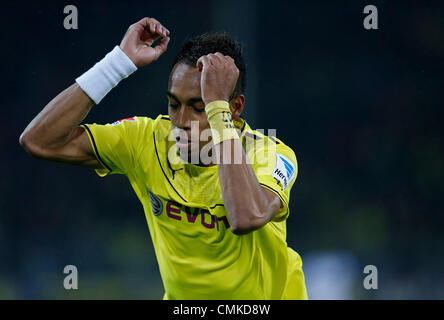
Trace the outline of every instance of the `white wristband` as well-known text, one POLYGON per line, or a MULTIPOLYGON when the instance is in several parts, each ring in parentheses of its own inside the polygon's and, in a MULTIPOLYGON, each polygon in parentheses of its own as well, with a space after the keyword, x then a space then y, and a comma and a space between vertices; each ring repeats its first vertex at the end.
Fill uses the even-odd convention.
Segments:
POLYGON ((115 48, 110 52, 100 61, 93 66, 93 67, 76 79, 77 83, 86 94, 97 104, 104 98, 109 91, 113 88, 122 80, 126 78, 138 69, 137 68, 127 55, 121 50, 119 46, 115 46, 115 48))

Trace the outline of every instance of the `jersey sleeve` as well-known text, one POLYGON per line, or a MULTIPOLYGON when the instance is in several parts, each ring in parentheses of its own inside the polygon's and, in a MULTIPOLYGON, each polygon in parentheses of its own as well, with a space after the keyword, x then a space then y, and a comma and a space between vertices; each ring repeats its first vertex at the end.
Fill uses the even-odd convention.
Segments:
POLYGON ((123 174, 127 175, 135 166, 137 160, 144 146, 144 142, 152 135, 153 129, 153 119, 145 117, 133 117, 131 118, 123 119, 110 124, 103 125, 94 123, 92 124, 83 124, 82 127, 86 130, 96 157, 102 167, 95 170, 98 175, 103 177, 109 174, 123 174))
POLYGON ((292 149, 282 143, 269 143, 269 145, 265 147, 255 149, 255 154, 250 154, 249 158, 259 183, 263 187, 276 194, 281 200, 283 206, 273 220, 278 222, 286 219, 289 214, 289 206, 290 192, 296 178, 298 172, 297 159, 292 149))

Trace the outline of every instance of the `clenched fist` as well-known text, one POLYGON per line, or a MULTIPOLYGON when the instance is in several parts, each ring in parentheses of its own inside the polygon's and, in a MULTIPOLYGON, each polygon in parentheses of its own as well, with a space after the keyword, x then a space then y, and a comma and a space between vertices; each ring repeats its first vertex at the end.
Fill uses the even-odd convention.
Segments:
POLYGON ((144 18, 131 26, 130 26, 123 39, 120 45, 120 47, 137 67, 143 67, 158 59, 167 49, 170 31, 164 27, 160 22, 153 18, 144 18), (153 43, 161 37, 162 38, 156 46, 152 47, 153 43))
POLYGON ((235 88, 239 74, 239 70, 235 64, 234 60, 229 56, 225 56, 219 52, 217 52, 200 57, 197 62, 197 66, 202 73, 201 76, 201 89, 202 99, 205 104, 206 105, 215 100, 224 100, 228 102, 231 95, 235 88))

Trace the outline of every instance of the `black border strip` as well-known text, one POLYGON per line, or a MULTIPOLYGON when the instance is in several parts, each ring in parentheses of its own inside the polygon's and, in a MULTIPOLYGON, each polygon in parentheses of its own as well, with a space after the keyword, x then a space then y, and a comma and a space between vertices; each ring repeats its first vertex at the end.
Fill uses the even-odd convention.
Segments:
POLYGON ((251 138, 255 140, 259 140, 263 138, 253 133, 245 132, 244 136, 251 138))
POLYGON ((245 119, 242 118, 242 117, 238 117, 241 118, 243 121, 243 126, 241 130, 242 134, 246 126, 246 122, 245 119))
POLYGON ((265 187, 269 189, 275 193, 276 193, 283 203, 287 205, 288 208, 288 204, 287 203, 280 194, 280 193, 271 187, 263 183, 260 183, 260 185, 265 187))
POLYGON ((112 172, 112 170, 103 160, 100 155, 97 147, 95 141, 94 137, 91 131, 86 124, 81 125, 86 129, 90 136, 92 141, 94 150, 97 156, 98 160, 102 166, 103 166, 110 171, 109 172, 108 174, 112 172))
POLYGON ((268 136, 270 140, 271 139, 275 144, 280 144, 280 142, 276 140, 276 138, 272 136, 268 136))
POLYGON ((212 209, 216 208, 218 206, 224 206, 224 204, 216 204, 213 206, 208 208, 212 209))
POLYGON ((153 132, 153 141, 157 158, 158 160, 159 165, 165 177, 173 189, 179 196, 182 200, 188 203, 189 202, 185 200, 174 187, 171 182, 168 178, 161 164, 157 149, 155 134, 155 132, 153 132))

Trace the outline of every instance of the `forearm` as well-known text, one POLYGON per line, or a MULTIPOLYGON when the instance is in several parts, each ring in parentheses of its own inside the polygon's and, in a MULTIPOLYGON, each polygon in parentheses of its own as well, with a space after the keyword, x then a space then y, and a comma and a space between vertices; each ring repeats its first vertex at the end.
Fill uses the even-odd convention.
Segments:
POLYGON ((31 145, 40 148, 53 148, 62 145, 70 139, 78 125, 87 115, 91 109, 94 103, 76 82, 51 100, 37 116, 31 121, 22 134, 20 138, 21 143, 31 145))
POLYGON ((225 207, 231 223, 231 230, 235 233, 240 234, 247 233, 260 227, 268 222, 273 213, 274 207, 270 202, 264 190, 260 185, 251 166, 247 161, 247 157, 239 140, 226 140, 215 146, 219 162, 218 169, 222 195, 225 207))
POLYGON ((77 79, 75 83, 57 96, 47 105, 27 127, 20 138, 20 143, 25 146, 28 150, 40 152, 62 147, 78 134, 81 134, 81 129, 77 128, 79 123, 84 119, 94 104, 98 104, 119 82, 138 69, 124 52, 117 46, 111 51, 105 57, 77 79))
POLYGON ((202 99, 205 104, 205 109, 211 130, 215 154, 218 160, 218 170, 224 204, 231 223, 231 231, 236 234, 242 234, 260 228, 273 219, 281 206, 281 201, 276 194, 261 187, 250 164, 247 163, 247 158, 232 119, 239 116, 245 103, 245 97, 238 93, 235 98, 230 98, 235 90, 240 71, 231 57, 223 55, 219 52, 200 57, 196 65, 202 72, 201 81, 202 99), (228 161, 224 161, 225 154, 230 154, 228 161), (234 161, 239 156, 241 161, 234 161))
POLYGON ((231 224, 231 229, 234 233, 239 234, 247 233, 260 227, 270 221, 274 214, 279 208, 279 204, 268 196, 265 191, 260 185, 251 165, 248 160, 231 117, 231 112, 229 108, 229 103, 223 100, 215 100, 210 103, 207 103, 205 108, 210 126, 212 131, 212 140, 217 161, 221 190, 225 208, 228 214, 231 224))
POLYGON ((165 28, 154 18, 144 18, 130 26, 120 45, 115 47, 101 60, 86 72, 76 79, 75 83, 55 97, 31 122, 20 136, 19 142, 28 153, 38 158, 72 164, 92 168, 101 168, 102 164, 97 159, 87 132, 79 125, 87 115, 94 104, 98 104, 120 81, 128 77, 140 67, 145 66, 156 60, 166 51, 169 40, 169 31, 165 28), (151 46, 159 37, 163 37, 155 47, 151 46))

